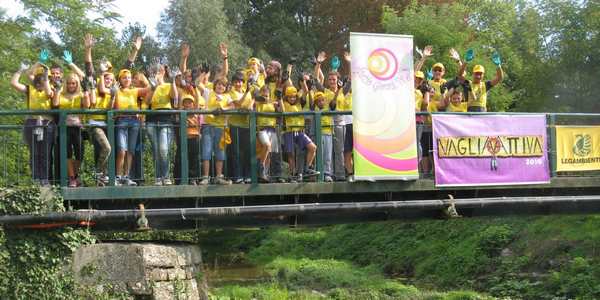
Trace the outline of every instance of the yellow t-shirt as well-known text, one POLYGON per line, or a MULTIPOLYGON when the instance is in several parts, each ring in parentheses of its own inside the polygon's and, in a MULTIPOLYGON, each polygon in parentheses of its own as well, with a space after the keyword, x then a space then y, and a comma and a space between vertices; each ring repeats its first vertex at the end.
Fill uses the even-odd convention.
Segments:
POLYGON ((172 84, 170 83, 165 83, 156 87, 152 97, 151 102, 150 108, 153 110, 162 109, 172 109, 170 93, 172 84))
POLYGON ((28 109, 33 110, 47 110, 51 109, 51 100, 44 90, 40 91, 36 90, 34 86, 30 85, 28 87, 28 109))
MULTIPOLYGON (((321 118, 321 128, 322 134, 324 134, 331 135, 332 133, 333 127, 332 129, 333 123, 333 119, 331 115, 322 115, 321 118)), ((329 104, 325 104, 322 110, 316 104, 315 107, 315 111, 319 111, 323 112, 330 111, 330 107, 329 104)))
MULTIPOLYGON (((94 107, 90 107, 93 109, 110 109, 111 107, 110 108, 111 97, 110 92, 103 95, 99 95, 101 94, 96 89, 96 102, 94 107)), ((106 115, 102 114, 103 115, 88 115, 89 120, 105 121, 106 119, 106 115)))
MULTIPOLYGON (((219 95, 213 92, 210 92, 209 98, 207 102, 207 110, 214 110, 220 108, 223 110, 227 110, 230 109, 232 100, 229 94, 226 93, 219 95)), ((212 126, 217 127, 224 128, 227 123, 227 117, 229 116, 223 115, 214 115, 210 114, 205 116, 205 123, 212 126)))
POLYGON ((470 85, 471 86, 471 90, 469 94, 468 102, 468 106, 471 107, 481 107, 486 108, 487 102, 487 91, 486 82, 482 81, 478 84, 474 84, 472 81, 470 85))
MULTIPOLYGON (((266 127, 276 127, 277 117, 263 116, 258 116, 257 119, 257 125, 258 129, 260 129, 266 127)), ((256 105, 256 111, 259 112, 276 112, 275 103, 276 102, 258 102, 257 100, 256 105)))
POLYGON ((451 102, 449 102, 447 109, 448 112, 467 112, 467 103, 466 101, 462 101, 459 103, 455 104, 451 102))
MULTIPOLYGON (((304 117, 305 116, 301 115, 296 116, 285 116, 285 132, 299 131, 303 130, 305 125, 304 117)), ((283 112, 300 112, 304 111, 304 110, 299 100, 297 100, 295 104, 291 104, 286 101, 283 101, 283 112)))
POLYGON ((423 97, 424 99, 422 92, 418 89, 416 89, 414 90, 415 94, 415 111, 420 113, 423 102, 423 97))
POLYGON ((139 110, 138 103, 138 93, 139 89, 135 88, 128 88, 126 89, 120 89, 117 93, 115 107, 115 109, 120 110, 139 110))
POLYGON ((62 92, 61 92, 59 96, 59 103, 58 107, 59 109, 70 110, 81 109, 81 103, 83 95, 80 93, 76 95, 74 95, 72 99, 66 98, 62 92))
MULTIPOLYGON (((234 115, 230 116, 229 123, 233 126, 247 128, 249 127, 249 119, 248 115, 234 115)), ((252 104, 252 98, 251 93, 247 93, 245 97, 241 100, 239 104, 241 109, 251 109, 250 105, 252 104)), ((240 92, 233 90, 230 91, 230 96, 235 103, 243 96, 244 96, 244 92, 240 92)))

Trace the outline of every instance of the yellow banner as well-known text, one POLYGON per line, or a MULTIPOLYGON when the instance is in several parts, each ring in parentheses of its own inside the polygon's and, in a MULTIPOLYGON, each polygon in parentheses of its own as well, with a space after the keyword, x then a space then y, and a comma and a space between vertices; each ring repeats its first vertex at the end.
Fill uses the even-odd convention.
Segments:
POLYGON ((522 157, 543 156, 543 136, 472 136, 470 137, 442 137, 437 140, 438 152, 439 157, 444 158, 448 158, 455 157, 459 158, 464 157, 522 157))
POLYGON ((577 171, 600 170, 600 126, 588 126, 584 127, 570 126, 556 126, 557 146, 557 171, 577 171))

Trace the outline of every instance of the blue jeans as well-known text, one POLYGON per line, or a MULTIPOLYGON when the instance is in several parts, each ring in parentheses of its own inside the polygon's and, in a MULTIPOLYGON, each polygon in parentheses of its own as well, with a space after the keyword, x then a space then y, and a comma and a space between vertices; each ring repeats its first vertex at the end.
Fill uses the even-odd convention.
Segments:
POLYGON ((153 157, 155 169, 155 178, 167 178, 169 174, 170 161, 169 160, 169 152, 173 136, 173 131, 172 124, 168 122, 148 122, 146 129, 151 141, 153 153, 153 157))
POLYGON ((135 152, 136 145, 139 133, 140 128, 140 124, 139 120, 135 117, 125 117, 117 120, 116 124, 117 128, 117 149, 120 151, 127 151, 132 154, 135 152))
POLYGON ((225 150, 220 148, 219 144, 224 130, 223 128, 220 128, 209 125, 203 125, 202 130, 202 161, 211 160, 214 151, 215 159, 218 161, 225 161, 226 159, 225 150))

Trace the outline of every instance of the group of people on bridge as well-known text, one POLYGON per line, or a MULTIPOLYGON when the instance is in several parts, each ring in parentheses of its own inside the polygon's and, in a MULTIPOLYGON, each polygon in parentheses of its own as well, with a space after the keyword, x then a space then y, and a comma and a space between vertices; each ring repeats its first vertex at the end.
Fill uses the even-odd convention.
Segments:
MULTIPOLYGON (((92 57, 94 38, 89 34, 84 37, 85 54, 83 71, 74 63, 70 52, 65 51, 63 57, 71 72, 65 76, 60 65, 45 66, 50 53, 42 49, 39 62, 31 66, 24 65, 13 75, 11 85, 25 95, 28 109, 40 112, 25 119, 23 136, 30 152, 30 166, 33 179, 41 185, 48 185, 58 177, 57 125, 60 121, 49 110, 94 110, 113 111, 115 128, 115 146, 109 142, 107 127, 109 121, 106 112, 95 114, 68 113, 65 119, 68 187, 82 186, 81 165, 84 158, 84 140, 89 140, 94 149, 95 179, 99 184, 108 184, 108 161, 115 158, 116 168, 115 184, 133 186, 142 183, 143 132, 151 142, 155 185, 188 184, 195 185, 245 183, 251 182, 250 160, 257 159, 259 182, 299 182, 319 174, 315 167, 316 152, 321 151, 324 182, 354 181, 353 161, 352 94, 350 78, 351 56, 346 51, 341 60, 336 56, 332 57, 330 70, 325 74, 322 67, 327 59, 326 53, 321 52, 315 57, 313 74, 303 73, 292 79, 295 60, 290 60, 285 69, 279 61, 273 60, 265 64, 256 57, 248 58, 246 68, 229 74, 228 51, 226 44, 220 44, 218 49, 222 62, 211 68, 207 63, 188 69, 189 45, 182 44, 179 66, 171 68, 157 60, 142 71, 134 71, 134 63, 143 41, 137 37, 124 64, 118 71, 107 59, 102 59, 96 69, 92 57), (183 136, 187 137, 187 149, 189 182, 181 182, 181 144, 183 136), (343 111, 347 114, 321 115, 319 128, 313 117, 312 111, 343 111), (256 158, 250 155, 251 125, 256 125, 256 158), (187 110, 186 131, 183 135, 179 127, 179 114, 174 110, 187 110), (250 124, 249 111, 258 112, 255 124, 250 124), (320 131, 321 143, 315 144, 316 130, 320 131), (281 116, 261 113, 300 113, 281 116), (289 172, 285 177, 283 160, 287 162, 289 172)), ((497 67, 496 78, 484 82, 484 67, 479 65, 474 66, 472 81, 465 77, 467 65, 453 49, 450 54, 459 64, 459 75, 448 81, 444 80, 445 68, 441 63, 434 64, 427 76, 420 70, 432 51, 432 46, 427 46, 415 66, 415 104, 417 112, 454 111, 486 111, 486 93, 503 79, 499 56, 494 58, 497 67)), ((431 170, 431 142, 430 118, 419 114, 416 119, 422 171, 426 173, 431 170)))

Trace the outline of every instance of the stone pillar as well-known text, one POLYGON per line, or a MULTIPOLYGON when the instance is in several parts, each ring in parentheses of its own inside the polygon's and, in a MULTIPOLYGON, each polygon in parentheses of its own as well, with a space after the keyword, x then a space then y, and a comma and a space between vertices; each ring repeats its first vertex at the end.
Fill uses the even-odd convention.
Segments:
POLYGON ((76 283, 102 291, 109 289, 131 295, 135 298, 142 296, 146 299, 207 299, 207 289, 202 266, 202 260, 200 248, 196 245, 183 243, 164 244, 137 242, 122 242, 118 243, 101 243, 82 247, 75 252, 72 267, 76 283))

